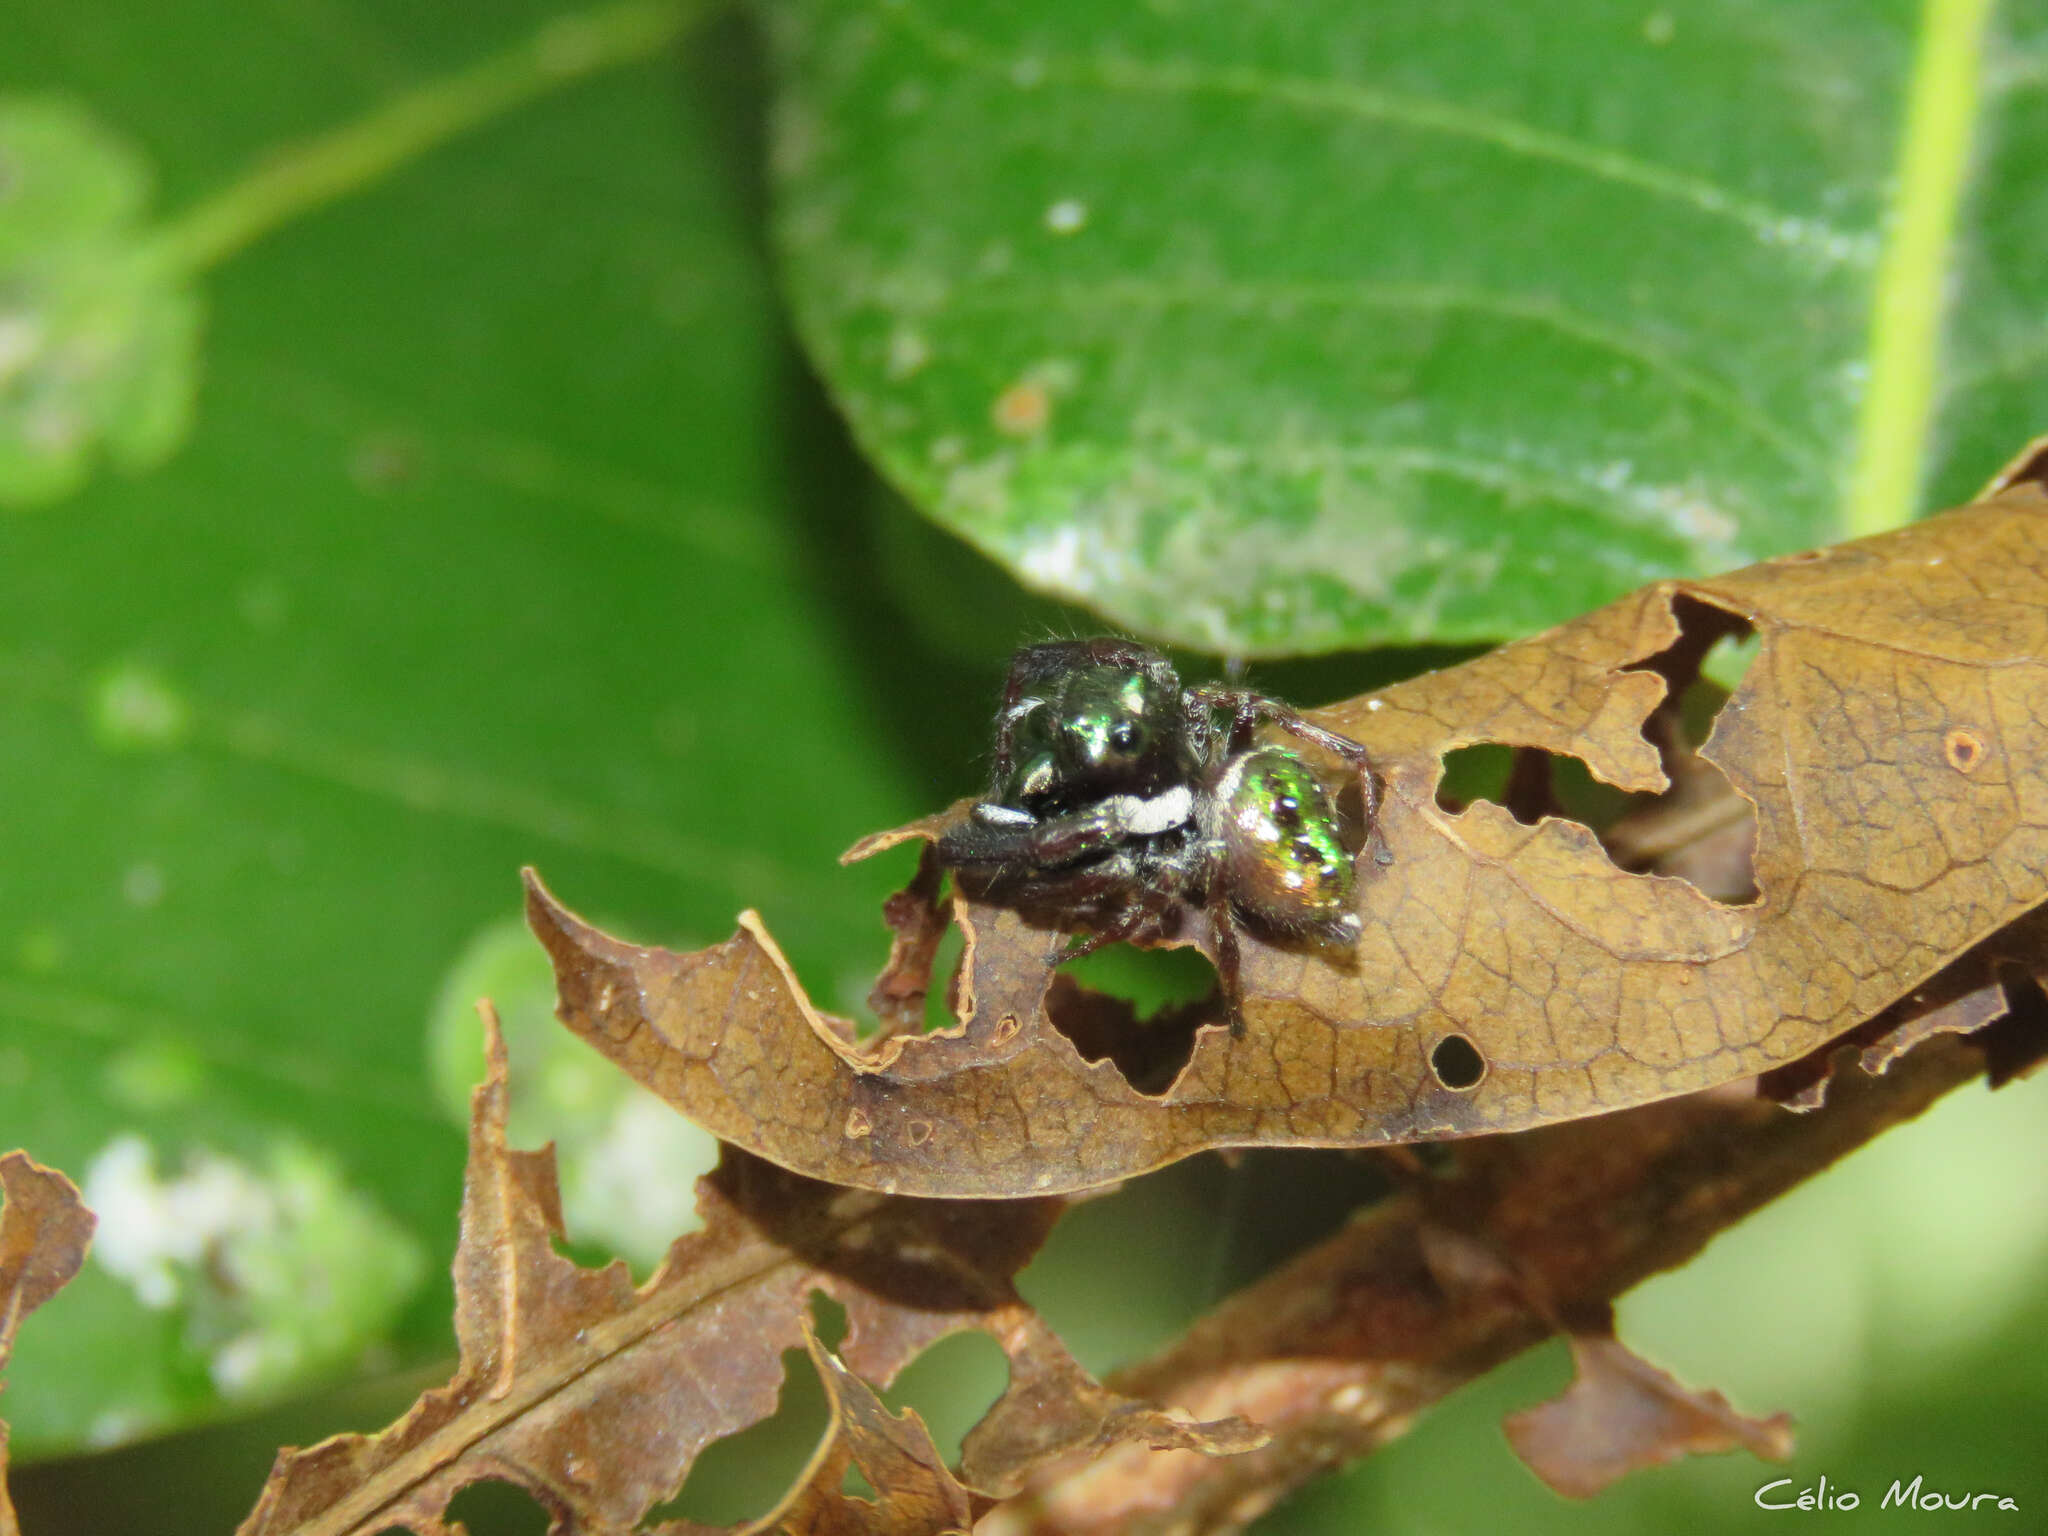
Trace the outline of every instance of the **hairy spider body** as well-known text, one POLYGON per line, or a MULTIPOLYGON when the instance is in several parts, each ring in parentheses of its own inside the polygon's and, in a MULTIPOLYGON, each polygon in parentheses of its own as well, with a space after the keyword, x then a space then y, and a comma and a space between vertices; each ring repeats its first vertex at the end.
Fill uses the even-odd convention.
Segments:
POLYGON ((1331 797, 1306 761, 1287 748, 1254 742, 1256 727, 1266 722, 1342 756, 1359 775, 1368 836, 1378 804, 1368 756, 1362 746, 1315 726, 1278 701, 1245 690, 1182 685, 1169 662, 1148 647, 1113 638, 1032 645, 1015 654, 999 710, 989 796, 936 845, 940 859, 987 895, 1084 937, 1067 952, 1076 955, 1116 940, 1162 941, 1179 937, 1190 913, 1205 912, 1234 1030, 1241 1027, 1237 977, 1239 924, 1280 939, 1351 947, 1359 936, 1355 871, 1331 797))

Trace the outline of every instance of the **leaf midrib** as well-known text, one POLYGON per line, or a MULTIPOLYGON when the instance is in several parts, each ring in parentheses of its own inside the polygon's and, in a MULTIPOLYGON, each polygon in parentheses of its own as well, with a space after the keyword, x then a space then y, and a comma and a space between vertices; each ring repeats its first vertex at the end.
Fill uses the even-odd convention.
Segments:
POLYGON ((1899 146, 1895 184, 1873 292, 1867 357, 1868 379, 1855 436, 1855 454, 1840 522, 1852 537, 1876 533, 1908 521, 1919 508, 1938 398, 1935 385, 1958 222, 1983 93, 1982 64, 1995 0, 1923 0, 1899 146))

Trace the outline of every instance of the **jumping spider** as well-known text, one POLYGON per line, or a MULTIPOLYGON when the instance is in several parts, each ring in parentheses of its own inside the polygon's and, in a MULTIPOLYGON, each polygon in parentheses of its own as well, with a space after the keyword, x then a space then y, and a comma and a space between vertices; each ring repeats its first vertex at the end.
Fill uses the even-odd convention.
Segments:
POLYGON ((1233 1032, 1241 1032, 1238 926, 1280 938, 1350 948, 1359 938, 1354 869, 1331 798, 1304 759, 1284 747, 1254 743, 1254 730, 1267 721, 1344 759, 1357 773, 1368 837, 1377 812, 1377 790, 1365 748, 1313 724, 1279 701, 1246 690, 1209 685, 1185 687, 1163 655, 1133 641, 1101 638, 1031 644, 1014 654, 998 716, 990 792, 937 846, 938 859, 991 897, 1084 935, 1066 954, 1077 957, 1116 940, 1174 938, 1189 910, 1206 911, 1233 1032))

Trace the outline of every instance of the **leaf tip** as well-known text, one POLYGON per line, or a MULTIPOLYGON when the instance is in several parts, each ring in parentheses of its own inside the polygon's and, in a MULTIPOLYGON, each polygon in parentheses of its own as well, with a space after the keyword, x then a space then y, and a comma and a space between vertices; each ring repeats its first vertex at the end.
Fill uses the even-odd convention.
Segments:
POLYGON ((581 945, 578 941, 594 932, 556 899, 542 881, 536 870, 529 866, 522 869, 522 881, 526 892, 525 915, 528 926, 555 963, 559 974, 561 966, 581 945))
POLYGON ((907 842, 921 839, 927 842, 935 841, 955 822, 961 819, 975 802, 971 798, 958 801, 944 810, 908 823, 868 834, 860 839, 839 856, 839 863, 844 866, 859 862, 907 842))
POLYGON ((501 1023, 495 1004, 490 997, 482 997, 474 1004, 484 1031, 487 1069, 486 1084, 501 1086, 509 1076, 509 1060, 501 1023))

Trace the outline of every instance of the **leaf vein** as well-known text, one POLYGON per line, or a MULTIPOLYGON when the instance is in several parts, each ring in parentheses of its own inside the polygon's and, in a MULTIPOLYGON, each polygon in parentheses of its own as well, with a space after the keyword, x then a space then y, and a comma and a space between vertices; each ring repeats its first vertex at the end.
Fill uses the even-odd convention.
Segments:
MULTIPOLYGON (((1341 81, 1282 74, 1241 66, 1212 66, 1184 60, 1158 61, 1104 53, 1090 60, 1056 55, 1033 55, 1036 78, 1130 94, 1218 95, 1272 103, 1307 113, 1339 115, 1481 144, 1513 156, 1548 163, 1735 223, 1774 248, 1799 248, 1833 265, 1860 258, 1865 242, 1814 218, 1793 215, 1697 175, 1514 118, 1479 111, 1446 101, 1381 90, 1341 81)), ((988 74, 1014 80, 1014 63, 966 32, 944 26, 908 3, 899 0, 880 9, 894 28, 938 58, 988 74)))

